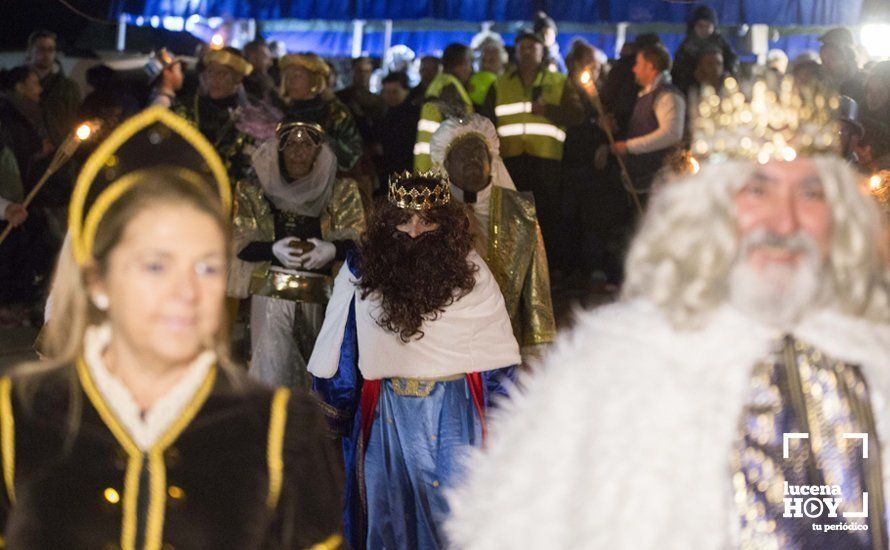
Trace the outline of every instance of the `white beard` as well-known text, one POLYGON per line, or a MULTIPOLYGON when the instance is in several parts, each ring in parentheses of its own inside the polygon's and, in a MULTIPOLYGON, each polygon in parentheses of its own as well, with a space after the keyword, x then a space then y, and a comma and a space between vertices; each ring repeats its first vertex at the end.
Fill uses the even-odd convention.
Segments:
POLYGON ((753 267, 747 258, 750 251, 760 245, 761 233, 752 235, 742 243, 740 254, 729 275, 729 303, 742 312, 772 327, 787 329, 797 324, 808 311, 812 311, 819 303, 823 288, 822 279, 824 267, 816 246, 812 239, 802 233, 789 238, 789 248, 803 253, 796 265, 782 264, 768 264, 759 269, 753 267))

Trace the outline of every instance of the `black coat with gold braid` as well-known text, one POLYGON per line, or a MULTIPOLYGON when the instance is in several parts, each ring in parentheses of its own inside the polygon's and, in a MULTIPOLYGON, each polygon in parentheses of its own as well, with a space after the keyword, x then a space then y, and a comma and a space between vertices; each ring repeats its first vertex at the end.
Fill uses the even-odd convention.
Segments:
POLYGON ((274 392, 213 367, 182 415, 147 453, 139 450, 115 418, 83 362, 19 378, 0 378, 0 445, 5 488, 0 497, 0 520, 5 526, 5 547, 17 549, 101 549, 105 548, 188 549, 221 549, 338 548, 340 538, 340 497, 336 450, 326 436, 323 417, 309 397, 280 389, 274 392))

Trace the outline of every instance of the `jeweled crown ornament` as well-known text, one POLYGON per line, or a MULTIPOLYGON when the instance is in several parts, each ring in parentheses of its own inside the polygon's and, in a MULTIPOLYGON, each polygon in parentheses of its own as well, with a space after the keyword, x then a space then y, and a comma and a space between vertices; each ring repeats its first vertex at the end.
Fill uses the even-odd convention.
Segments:
POLYGON ((429 210, 436 207, 446 205, 451 201, 450 184, 447 176, 441 172, 433 170, 434 171, 412 172, 408 171, 390 177, 388 197, 389 202, 400 208, 421 211, 429 210), (425 180, 430 183, 435 182, 434 186, 415 187, 417 186, 408 187, 404 185, 407 181, 425 180))
POLYGON ((839 152, 840 142, 836 113, 840 104, 837 95, 822 89, 796 86, 790 77, 772 85, 765 80, 755 80, 748 90, 743 90, 738 81, 731 77, 725 80, 723 89, 718 92, 711 86, 704 87, 693 112, 691 151, 695 158, 705 162, 739 159, 755 160, 762 164, 774 160, 792 161, 797 157, 839 152))
POLYGON ((325 130, 318 124, 299 121, 281 122, 276 128, 276 133, 280 143, 279 149, 283 149, 285 145, 293 140, 301 140, 308 137, 316 146, 323 141, 325 136, 325 130))

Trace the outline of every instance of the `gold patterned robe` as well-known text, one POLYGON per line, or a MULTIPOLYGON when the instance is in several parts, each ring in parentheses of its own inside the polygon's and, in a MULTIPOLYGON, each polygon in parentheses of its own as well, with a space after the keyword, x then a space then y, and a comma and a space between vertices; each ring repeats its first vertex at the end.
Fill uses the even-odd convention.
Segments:
MULTIPOLYGON (((237 253, 252 241, 276 241, 272 211, 260 185, 255 179, 241 180, 236 184, 233 214, 234 242, 233 258, 228 280, 228 292, 231 297, 244 298, 248 296, 252 277, 265 277, 269 270, 270 262, 246 262, 237 258, 237 253)), ((321 227, 323 239, 328 241, 337 240, 356 240, 365 229, 366 220, 357 183, 352 178, 337 178, 334 183, 331 197, 328 205, 321 214, 321 227)))
POLYGON ((550 289, 549 270, 541 232, 536 216, 534 203, 518 191, 492 186, 488 227, 488 251, 483 255, 501 289, 517 341, 523 347, 549 343, 553 341, 556 331, 550 289))
POLYGON ((881 456, 881 441, 877 440, 874 416, 867 382, 859 366, 831 358, 815 347, 789 335, 778 342, 768 359, 758 362, 752 372, 746 401, 739 423, 739 434, 732 458, 733 486, 741 530, 740 547, 744 550, 844 548, 886 548, 881 456), (828 500, 838 502, 837 514, 824 511, 822 498, 811 498, 809 493, 800 496, 796 489, 803 486, 831 488, 828 500), (868 515, 864 518, 855 516, 866 508, 868 515), (859 530, 839 529, 856 524, 859 530), (788 434, 805 436, 787 438, 788 434))
POLYGON ((176 114, 183 117, 199 129, 202 133, 213 145, 222 160, 233 183, 246 176, 250 168, 250 157, 254 148, 253 138, 240 130, 237 123, 240 111, 240 101, 236 95, 226 100, 212 100, 207 96, 196 96, 179 104, 173 109, 176 114))

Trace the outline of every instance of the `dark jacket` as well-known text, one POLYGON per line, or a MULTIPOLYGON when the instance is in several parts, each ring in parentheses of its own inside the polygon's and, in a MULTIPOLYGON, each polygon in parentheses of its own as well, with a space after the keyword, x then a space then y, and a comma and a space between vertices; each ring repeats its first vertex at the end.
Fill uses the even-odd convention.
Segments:
MULTIPOLYGON (((37 116, 38 122, 29 117, 8 97, 2 97, 0 101, 0 121, 8 140, 8 144, 16 159, 20 174, 24 192, 28 193, 36 184, 49 166, 53 156, 53 152, 41 158, 34 156, 41 152, 47 129, 39 122, 40 116, 37 116)), ((35 198, 35 206, 62 207, 67 206, 75 175, 74 162, 70 161, 52 176, 35 198)))
POLYGON ((340 535, 340 486, 336 446, 326 436, 326 426, 319 408, 305 395, 290 396, 258 386, 242 377, 237 384, 213 367, 192 401, 150 451, 142 452, 118 423, 83 364, 3 379, 0 383, 0 422, 2 426, 4 486, 0 499, 0 521, 5 527, 5 547, 19 549, 141 547, 272 549, 305 548, 340 535))
POLYGON ((379 161, 378 176, 381 182, 386 182, 392 173, 401 172, 413 169, 413 150, 416 139, 419 110, 417 106, 407 100, 397 107, 386 110, 382 122, 375 130, 375 140, 382 145, 382 155, 379 161))
POLYGON ((642 88, 636 83, 633 71, 637 54, 627 55, 621 57, 614 63, 600 92, 600 96, 606 111, 613 114, 617 126, 616 139, 621 139, 625 138, 638 94, 642 88))
POLYGON ((251 161, 249 151, 252 144, 252 137, 239 130, 237 123, 240 110, 246 102, 244 95, 237 93, 224 98, 214 99, 204 95, 193 97, 175 105, 174 111, 194 124, 213 145, 226 167, 233 186, 237 180, 247 177, 251 161))
POLYGON ((307 100, 297 100, 290 103, 285 114, 285 121, 299 121, 319 124, 325 131, 328 141, 337 157, 339 170, 347 172, 355 166, 363 152, 363 141, 355 121, 348 108, 338 99, 326 100, 320 97, 307 100))
POLYGON ((871 154, 873 159, 879 159, 890 155, 890 105, 884 107, 875 111, 869 109, 867 103, 863 102, 862 112, 860 114, 860 119, 865 130, 865 134, 863 140, 863 144, 871 147, 871 154))
POLYGON ((0 123, 7 138, 7 144, 11 149, 17 161, 23 182, 28 189, 41 174, 36 173, 38 168, 34 156, 41 151, 43 139, 46 137, 45 130, 38 125, 21 111, 9 97, 0 97, 0 123))
POLYGON ((700 20, 707 20, 712 22, 716 27, 718 23, 716 12, 708 6, 699 6, 688 20, 686 36, 676 51, 673 61, 671 75, 673 84, 682 91, 685 96, 690 86, 694 81, 694 75, 699 57, 703 52, 713 48, 719 49, 722 53, 725 72, 731 75, 736 74, 738 57, 727 40, 717 31, 705 39, 699 38, 694 31, 695 23, 700 20))
POLYGON ((62 70, 51 73, 40 81, 43 90, 40 103, 43 110, 49 137, 53 144, 57 146, 61 144, 74 129, 78 121, 78 114, 81 103, 81 95, 78 85, 72 80, 65 76, 62 70))

